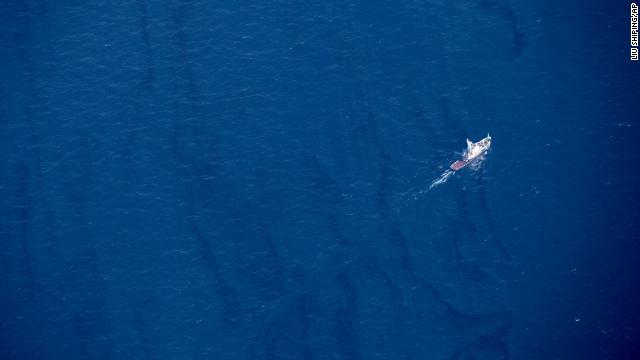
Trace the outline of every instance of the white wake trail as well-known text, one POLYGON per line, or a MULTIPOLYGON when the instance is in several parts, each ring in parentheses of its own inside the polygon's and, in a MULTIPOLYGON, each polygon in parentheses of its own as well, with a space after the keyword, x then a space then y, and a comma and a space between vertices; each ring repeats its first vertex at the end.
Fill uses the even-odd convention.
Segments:
POLYGON ((412 192, 408 194, 406 193, 402 195, 402 199, 399 206, 398 206, 393 210, 397 213, 401 211, 402 209, 420 199, 424 196, 431 190, 436 187, 444 183, 451 177, 456 173, 453 171, 448 169, 436 179, 434 180, 428 188, 424 188, 418 191, 412 192))
POLYGON ((429 190, 440 185, 445 183, 449 178, 455 174, 455 171, 450 170, 446 170, 443 174, 432 182, 429 188, 429 190))

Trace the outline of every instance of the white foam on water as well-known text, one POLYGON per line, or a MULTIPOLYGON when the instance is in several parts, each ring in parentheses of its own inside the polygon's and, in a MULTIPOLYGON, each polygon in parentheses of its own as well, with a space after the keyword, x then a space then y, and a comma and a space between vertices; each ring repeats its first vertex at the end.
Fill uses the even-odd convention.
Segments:
POLYGON ((446 170, 446 171, 433 181, 429 187, 429 190, 440 185, 445 183, 449 178, 455 174, 455 171, 450 170, 446 170))

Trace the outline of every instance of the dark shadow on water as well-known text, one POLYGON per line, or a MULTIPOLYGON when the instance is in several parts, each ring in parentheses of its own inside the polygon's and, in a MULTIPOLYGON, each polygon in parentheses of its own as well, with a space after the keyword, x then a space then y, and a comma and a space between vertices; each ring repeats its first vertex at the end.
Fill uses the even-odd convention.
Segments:
POLYGON ((516 14, 512 7, 506 1, 482 0, 478 0, 478 4, 481 9, 488 14, 495 16, 504 21, 509 25, 513 40, 512 46, 514 57, 517 58, 521 56, 528 44, 525 34, 522 30, 522 26, 518 21, 516 14))

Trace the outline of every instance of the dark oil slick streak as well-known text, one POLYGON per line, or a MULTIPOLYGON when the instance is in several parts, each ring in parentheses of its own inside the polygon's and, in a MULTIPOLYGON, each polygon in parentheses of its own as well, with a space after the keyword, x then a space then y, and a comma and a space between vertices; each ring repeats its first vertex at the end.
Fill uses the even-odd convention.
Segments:
POLYGON ((358 306, 356 289, 349 276, 346 272, 343 271, 338 273, 336 281, 342 290, 345 297, 344 304, 338 306, 335 313, 336 333, 336 345, 343 359, 348 360, 356 360, 362 358, 358 349, 355 328, 357 322, 358 306))
POLYGON ((173 151, 178 161, 177 170, 183 180, 188 202, 185 208, 193 237, 200 250, 200 258, 211 272, 217 285, 217 292, 221 298, 224 305, 224 310, 221 315, 225 324, 230 325, 237 324, 240 318, 238 294, 224 277, 216 255, 209 240, 205 238, 200 226, 196 200, 199 195, 197 191, 200 177, 205 170, 196 160, 201 149, 193 147, 204 141, 212 141, 202 137, 201 127, 197 124, 200 113, 197 105, 196 90, 188 53, 185 16, 189 2, 179 2, 171 5, 171 17, 174 27, 173 43, 177 52, 176 62, 172 68, 174 85, 179 95, 174 97, 173 105, 175 113, 173 135, 173 151), (184 99, 181 104, 180 99, 184 99), (184 103, 185 98, 188 103, 184 103))
POLYGON ((510 260, 511 256, 508 251, 505 245, 502 243, 497 235, 490 208, 485 193, 482 174, 478 178, 478 183, 480 191, 480 196, 479 196, 482 213, 489 231, 490 237, 491 239, 498 248, 503 256, 506 260, 510 260))
POLYGON ((145 74, 141 83, 146 87, 151 86, 155 81, 155 74, 153 64, 153 58, 151 50, 151 41, 149 31, 149 17, 148 4, 147 0, 137 0, 137 2, 140 14, 139 18, 139 22, 141 38, 143 43, 145 66, 144 70, 145 74))
POLYGON ((482 0, 478 0, 478 4, 481 9, 487 13, 495 16, 508 23, 513 39, 513 43, 512 47, 514 56, 516 59, 522 55, 528 44, 525 34, 521 28, 514 10, 506 1, 482 0))

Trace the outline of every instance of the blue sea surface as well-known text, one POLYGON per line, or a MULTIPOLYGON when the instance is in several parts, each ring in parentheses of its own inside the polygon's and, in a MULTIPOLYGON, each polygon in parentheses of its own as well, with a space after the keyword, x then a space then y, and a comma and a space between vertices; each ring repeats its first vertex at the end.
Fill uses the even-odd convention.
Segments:
POLYGON ((0 2, 0 280, 0 359, 640 359, 640 153, 634 143, 640 134, 640 62, 629 61, 629 2, 617 1, 430 0, 319 2, 291 1, 81 1, 7 0, 0 2), (429 185, 461 155, 467 138, 477 142, 490 132, 494 144, 479 168, 458 170, 447 182, 429 190, 429 185))

